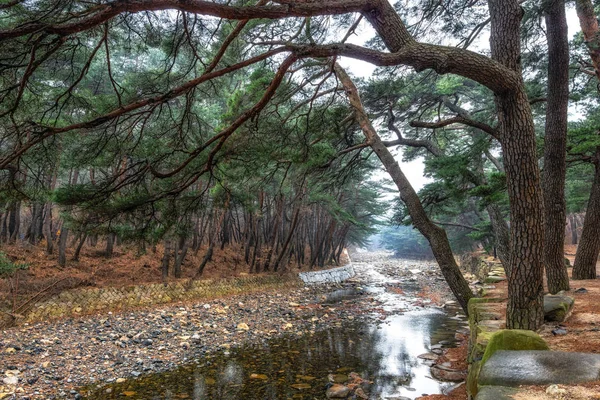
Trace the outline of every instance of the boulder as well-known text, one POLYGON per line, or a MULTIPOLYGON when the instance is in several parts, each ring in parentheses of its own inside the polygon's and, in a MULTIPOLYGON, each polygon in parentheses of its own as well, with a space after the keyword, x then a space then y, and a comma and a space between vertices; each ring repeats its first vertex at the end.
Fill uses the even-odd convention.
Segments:
POLYGON ((574 303, 574 298, 564 295, 562 292, 556 295, 544 295, 544 317, 545 321, 554 322, 561 322, 565 321, 570 314, 572 310, 574 303))

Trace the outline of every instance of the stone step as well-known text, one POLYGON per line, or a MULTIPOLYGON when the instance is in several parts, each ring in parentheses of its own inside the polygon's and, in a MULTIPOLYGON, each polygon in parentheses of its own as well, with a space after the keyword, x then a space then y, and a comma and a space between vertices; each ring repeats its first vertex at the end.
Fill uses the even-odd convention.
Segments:
POLYGON ((500 386, 515 387, 522 385, 568 384, 595 381, 600 379, 600 354, 535 350, 518 351, 504 350, 497 350, 485 363, 480 372, 478 382, 479 386, 500 386))
POLYGON ((513 388, 509 387, 497 386, 487 386, 481 387, 474 400, 513 400, 513 396, 518 392, 518 389, 513 388))

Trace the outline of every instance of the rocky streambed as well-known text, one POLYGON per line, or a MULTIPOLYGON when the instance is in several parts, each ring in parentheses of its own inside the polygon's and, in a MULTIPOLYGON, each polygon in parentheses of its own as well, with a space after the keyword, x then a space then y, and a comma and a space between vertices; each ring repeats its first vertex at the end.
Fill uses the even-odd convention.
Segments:
POLYGON ((308 287, 279 293, 267 293, 236 296, 204 303, 166 306, 155 309, 102 315, 20 327, 3 332, 0 341, 0 355, 3 380, 0 398, 39 399, 68 398, 108 399, 116 398, 157 399, 252 399, 323 398, 335 388, 347 388, 354 398, 389 399, 411 399, 426 394, 441 393, 452 385, 436 380, 429 367, 436 353, 454 345, 456 332, 464 330, 464 322, 451 302, 444 312, 423 295, 435 292, 438 303, 444 303, 444 283, 434 264, 395 260, 384 254, 371 254, 355 258, 356 277, 340 285, 308 287))

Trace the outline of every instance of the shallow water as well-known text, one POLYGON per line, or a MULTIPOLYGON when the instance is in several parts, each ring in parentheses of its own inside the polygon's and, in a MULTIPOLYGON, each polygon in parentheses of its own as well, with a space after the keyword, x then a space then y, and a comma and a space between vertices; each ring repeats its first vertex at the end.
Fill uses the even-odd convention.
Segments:
MULTIPOLYGON (((399 295, 385 290, 384 283, 390 279, 370 279, 370 283, 364 290, 346 289, 334 292, 320 301, 325 304, 349 300, 366 292, 378 299, 386 311, 394 313, 381 323, 349 321, 347 325, 335 326, 311 335, 293 336, 270 340, 261 345, 250 345, 209 356, 195 364, 187 365, 166 373, 148 375, 122 383, 106 386, 85 398, 92 399, 149 399, 239 400, 324 399, 330 373, 340 378, 351 372, 357 372, 362 378, 373 382, 368 391, 370 399, 416 398, 425 394, 437 394, 453 385, 433 379, 425 362, 416 356, 430 352, 432 348, 455 346, 455 333, 464 328, 465 322, 456 309, 444 312, 436 308, 422 308, 411 306, 414 292, 410 289, 399 295)), ((410 285, 401 285, 407 289, 410 285)))
POLYGON ((367 324, 337 327, 316 334, 312 336, 287 338, 269 341, 266 345, 249 346, 219 354, 199 364, 185 366, 167 373, 151 375, 112 386, 110 395, 106 393, 106 387, 87 398, 92 399, 143 399, 192 399, 196 400, 273 399, 324 399, 328 374, 347 374, 352 371, 373 382, 370 388, 370 399, 383 399, 389 397, 404 396, 412 399, 423 394, 441 393, 447 385, 430 378, 429 369, 417 356, 430 350, 432 346, 444 341, 445 347, 453 344, 455 331, 460 328, 462 322, 436 310, 422 310, 392 316, 384 323, 378 326, 367 324), (297 384, 311 385, 304 389, 293 388, 297 384), (251 374, 258 374, 252 379, 251 374))

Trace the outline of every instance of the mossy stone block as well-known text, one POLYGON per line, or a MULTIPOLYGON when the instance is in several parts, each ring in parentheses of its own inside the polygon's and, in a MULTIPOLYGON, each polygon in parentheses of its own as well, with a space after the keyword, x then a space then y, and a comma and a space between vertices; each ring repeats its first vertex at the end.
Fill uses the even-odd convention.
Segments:
POLYGON ((497 350, 549 350, 547 343, 535 332, 527 330, 518 330, 504 329, 496 332, 491 335, 482 359, 482 366, 497 350))
POLYGON ((567 296, 563 294, 559 294, 555 295, 544 295, 544 320, 551 322, 562 322, 566 320, 570 313, 573 307, 574 303, 574 298, 567 296))
POLYGON ((485 278, 484 283, 489 284, 498 283, 506 280, 506 277, 504 276, 487 276, 489 277, 485 278))

